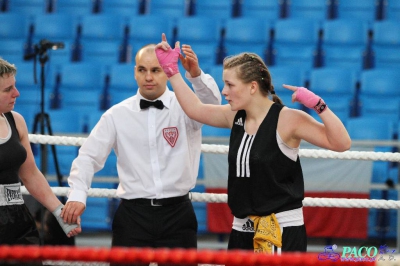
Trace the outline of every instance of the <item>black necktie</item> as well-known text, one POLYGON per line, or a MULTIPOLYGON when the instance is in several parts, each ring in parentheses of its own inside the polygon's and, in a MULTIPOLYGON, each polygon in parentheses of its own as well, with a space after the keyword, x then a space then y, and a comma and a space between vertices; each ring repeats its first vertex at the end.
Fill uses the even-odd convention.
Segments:
POLYGON ((164 105, 162 101, 161 100, 157 100, 153 102, 142 99, 140 101, 140 107, 141 109, 145 109, 151 106, 153 106, 159 109, 163 109, 164 107, 164 105))

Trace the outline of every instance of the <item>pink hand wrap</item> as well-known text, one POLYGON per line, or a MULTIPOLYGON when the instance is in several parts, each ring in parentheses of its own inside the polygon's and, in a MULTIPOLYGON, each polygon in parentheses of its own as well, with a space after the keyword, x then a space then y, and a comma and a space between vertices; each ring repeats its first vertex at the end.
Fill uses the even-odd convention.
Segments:
POLYGON ((301 103, 307 107, 313 109, 319 114, 321 114, 327 107, 325 103, 322 98, 321 98, 309 90, 303 87, 299 87, 296 91, 296 95, 295 100, 301 103))
POLYGON ((160 48, 156 49, 156 55, 159 62, 164 71, 168 78, 169 78, 178 73, 179 73, 178 62, 179 57, 180 53, 180 48, 169 49, 166 51, 160 48))

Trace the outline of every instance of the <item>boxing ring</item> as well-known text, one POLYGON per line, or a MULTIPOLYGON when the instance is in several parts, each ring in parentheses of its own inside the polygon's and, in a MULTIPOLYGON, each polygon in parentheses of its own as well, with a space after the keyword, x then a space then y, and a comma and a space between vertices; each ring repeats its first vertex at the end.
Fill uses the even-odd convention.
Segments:
MULTIPOLYGON (((287 253, 280 255, 257 254, 253 252, 203 249, 199 250, 167 249, 113 248, 52 246, 0 246, 0 261, 30 261, 41 260, 46 265, 107 265, 111 262, 124 264, 130 262, 151 263, 151 265, 158 265, 155 263, 170 263, 175 265, 186 264, 211 265, 352 265, 357 261, 357 265, 400 265, 400 250, 390 250, 380 247, 362 247, 352 250, 342 251, 333 245, 329 250, 323 250, 319 253, 287 253), (364 254, 360 249, 364 249, 364 254)), ((400 201, 395 200, 328 198, 305 197, 303 203, 304 207, 348 208, 400 209, 400 201)), ((348 160, 358 160, 400 162, 400 153, 381 152, 349 151, 340 153, 331 151, 310 149, 300 149, 299 156, 306 158, 318 158, 348 160)), ((81 146, 86 139, 82 137, 50 136, 30 134, 29 136, 31 143, 54 145, 66 145, 81 146)), ((222 193, 206 193, 190 192, 192 202, 227 203, 227 195, 222 193)), ((116 189, 110 189, 90 188, 88 197, 97 197, 116 198, 116 189)), ((223 145, 202 144, 202 153, 226 154, 229 146, 223 145)), ((66 196, 69 188, 65 187, 52 187, 53 192, 58 196, 66 196)), ((25 187, 21 187, 22 194, 29 194, 25 187)))

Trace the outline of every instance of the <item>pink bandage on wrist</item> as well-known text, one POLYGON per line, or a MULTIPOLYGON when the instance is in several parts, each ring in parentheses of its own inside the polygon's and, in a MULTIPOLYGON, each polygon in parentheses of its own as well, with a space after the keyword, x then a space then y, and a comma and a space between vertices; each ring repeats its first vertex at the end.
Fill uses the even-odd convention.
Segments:
POLYGON ((180 48, 169 49, 166 51, 160 48, 156 49, 156 55, 159 62, 164 71, 168 78, 169 78, 178 73, 179 73, 178 62, 179 57, 180 53, 180 48))
POLYGON ((323 112, 326 108, 326 105, 322 98, 315 94, 309 90, 303 87, 299 87, 296 91, 296 96, 295 100, 301 103, 307 107, 313 109, 319 114, 323 112))

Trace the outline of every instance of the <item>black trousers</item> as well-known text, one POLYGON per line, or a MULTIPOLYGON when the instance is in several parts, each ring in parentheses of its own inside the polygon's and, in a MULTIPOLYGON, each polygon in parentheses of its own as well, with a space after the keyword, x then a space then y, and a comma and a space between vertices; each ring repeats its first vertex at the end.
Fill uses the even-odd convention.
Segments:
MULTIPOLYGON (((40 240, 39 233, 37 229, 35 221, 25 203, 20 205, 16 205, 0 206, 0 245, 40 245, 40 240)), ((17 265, 21 266, 30 265, 42 265, 41 262, 24 263, 22 262, 8 263, 0 261, 0 265, 17 265)))
MULTIPOLYGON (((152 206, 139 204, 129 200, 122 200, 115 214, 112 226, 112 247, 122 246, 125 247, 176 248, 197 248, 197 229, 198 225, 193 206, 189 199, 173 205, 161 206, 152 206)), ((129 264, 132 265, 145 265, 143 264, 129 264)))
MULTIPOLYGON (((292 252, 296 251, 305 252, 307 251, 307 238, 305 225, 301 226, 283 227, 282 240, 282 252, 292 252)), ((233 230, 232 229, 229 239, 228 245, 228 249, 237 249, 254 250, 253 243, 254 232, 244 232, 233 230)))

